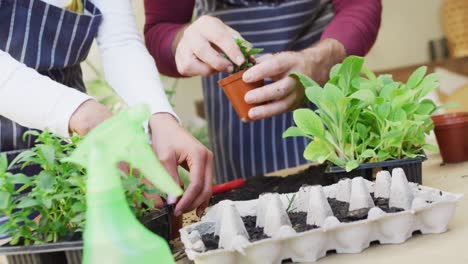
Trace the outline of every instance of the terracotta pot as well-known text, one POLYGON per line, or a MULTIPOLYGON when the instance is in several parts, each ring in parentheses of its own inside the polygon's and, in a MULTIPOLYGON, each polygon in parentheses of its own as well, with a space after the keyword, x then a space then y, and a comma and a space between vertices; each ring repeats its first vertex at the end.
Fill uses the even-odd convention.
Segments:
POLYGON ((236 73, 218 81, 218 83, 223 89, 225 93, 229 99, 240 119, 244 122, 248 122, 252 121, 248 116, 248 111, 256 105, 254 104, 249 104, 245 102, 244 97, 247 92, 253 89, 258 88, 264 85, 264 80, 253 83, 246 83, 242 80, 242 76, 245 71, 246 70, 236 73))
POLYGON ((468 161, 468 112, 458 112, 460 113, 455 113, 433 116, 432 118, 435 125, 434 130, 440 150, 444 163, 452 163, 468 161))

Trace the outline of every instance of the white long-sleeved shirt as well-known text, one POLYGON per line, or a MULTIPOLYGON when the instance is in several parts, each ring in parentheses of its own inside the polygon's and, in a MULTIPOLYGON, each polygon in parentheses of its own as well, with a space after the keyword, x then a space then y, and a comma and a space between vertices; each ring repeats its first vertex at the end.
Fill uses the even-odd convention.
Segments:
MULTIPOLYGON (((154 61, 146 49, 138 32, 132 6, 130 0, 91 0, 102 13, 102 21, 98 33, 97 40, 107 81, 124 101, 130 106, 144 103, 149 105, 152 113, 167 112, 177 118, 168 101, 154 61)), ((69 136, 69 120, 76 109, 85 101, 92 97, 58 83, 17 61, 4 51, 0 50, 0 103, 0 115, 10 119, 24 126, 42 130, 46 129, 57 134, 65 137, 69 136)), ((69 1, 59 0, 42 0, 49 3, 62 7, 69 1)))

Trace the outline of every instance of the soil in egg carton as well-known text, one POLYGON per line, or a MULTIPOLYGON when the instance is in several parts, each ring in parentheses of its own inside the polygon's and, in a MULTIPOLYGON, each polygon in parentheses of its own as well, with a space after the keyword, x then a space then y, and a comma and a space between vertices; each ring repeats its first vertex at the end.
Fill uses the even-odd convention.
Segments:
MULTIPOLYGON (((265 234, 262 227, 256 227, 256 216, 246 216, 241 218, 249 235, 249 241, 253 242, 270 237, 265 234)), ((302 232, 310 230, 318 227, 318 226, 306 224, 307 214, 304 212, 289 212, 288 215, 292 225, 293 229, 297 232, 302 232)), ((214 235, 214 233, 211 233, 202 235, 202 240, 205 244, 206 250, 218 249, 219 237, 214 235)))
MULTIPOLYGON (((337 217, 340 222, 349 222, 362 220, 366 219, 369 209, 361 209, 349 212, 349 203, 340 201, 333 198, 327 198, 335 217, 337 217)), ((250 237, 248 241, 252 242, 267 238, 269 237, 263 233, 263 228, 256 227, 256 216, 246 216, 241 218, 250 237)), ((309 225, 306 223, 307 217, 307 212, 289 212, 288 215, 293 228, 297 232, 303 232, 317 228, 319 227, 315 225, 309 225)), ((389 199, 383 198, 375 198, 372 192, 370 197, 372 197, 376 206, 388 213, 394 213, 404 211, 401 208, 389 207, 389 199)), ((207 250, 218 249, 219 237, 211 233, 207 234, 201 236, 207 250)))

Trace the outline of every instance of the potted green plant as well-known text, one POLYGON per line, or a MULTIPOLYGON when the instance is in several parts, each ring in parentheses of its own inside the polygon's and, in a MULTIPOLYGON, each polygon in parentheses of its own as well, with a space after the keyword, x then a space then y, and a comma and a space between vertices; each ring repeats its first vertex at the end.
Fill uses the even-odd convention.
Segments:
MULTIPOLYGON (((0 245, 0 255, 7 254, 9 263, 26 263, 28 258, 19 256, 25 254, 29 255, 29 259, 35 259, 41 263, 67 263, 80 263, 82 243, 81 236, 85 222, 86 200, 86 171, 80 166, 72 163, 62 162, 63 158, 68 157, 80 142, 80 138, 76 134, 67 141, 48 132, 29 131, 25 136, 37 136, 35 148, 16 153, 7 156, 4 152, 0 157, 0 215, 6 216, 0 226, 0 234, 7 234, 11 239, 8 244, 0 245)), ((135 216, 152 231, 169 240, 170 236, 171 223, 169 217, 168 208, 155 209, 155 201, 145 197, 143 193, 160 194, 155 188, 145 185, 141 182, 143 175, 134 173, 131 167, 128 175, 122 172, 123 185, 127 199, 135 216)))
POLYGON ((234 69, 231 75, 225 78, 218 81, 219 86, 220 85, 233 106, 236 112, 243 122, 247 122, 251 121, 248 116, 248 113, 251 108, 256 105, 246 103, 244 97, 247 92, 253 89, 263 86, 264 84, 263 80, 253 83, 245 83, 242 79, 242 75, 246 70, 254 65, 253 56, 263 51, 263 49, 257 48, 253 48, 249 43, 244 40, 240 39, 236 39, 236 42, 239 47, 245 58, 245 61, 242 65, 238 66, 233 62, 234 69))
POLYGON ((284 132, 283 137, 299 136, 309 138, 311 141, 304 151, 304 156, 307 160, 330 164, 326 172, 333 173, 337 177, 363 176, 368 178, 372 177, 372 169, 377 168, 391 169, 395 167, 403 167, 410 181, 421 183, 421 162, 426 159, 424 150, 438 151, 437 147, 426 143, 425 137, 434 127, 430 116, 437 108, 433 101, 423 98, 430 92, 439 86, 437 74, 430 74, 426 76, 427 67, 420 67, 412 74, 406 83, 395 82, 390 75, 375 76, 370 70, 363 68, 363 57, 350 56, 340 64, 336 65, 331 69, 329 81, 322 87, 303 74, 297 73, 290 74, 299 80, 305 89, 307 99, 316 105, 317 110, 307 109, 299 109, 294 111, 293 115, 296 126, 292 126, 284 132))

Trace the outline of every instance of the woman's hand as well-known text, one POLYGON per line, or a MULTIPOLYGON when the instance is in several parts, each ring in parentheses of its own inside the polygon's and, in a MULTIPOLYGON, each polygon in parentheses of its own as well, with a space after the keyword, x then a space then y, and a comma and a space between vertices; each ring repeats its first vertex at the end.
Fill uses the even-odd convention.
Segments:
POLYGON ((175 60, 179 73, 185 76, 206 76, 216 72, 232 72, 233 68, 232 64, 222 53, 226 54, 230 60, 238 65, 244 63, 245 59, 235 41, 236 38, 241 38, 239 33, 225 24, 217 18, 209 16, 202 16, 179 33, 176 37, 173 44, 173 53, 175 53, 175 60))
POLYGON ((180 164, 190 172, 190 183, 181 199, 177 204, 175 210, 175 215, 177 216, 192 210, 197 209, 197 215, 201 215, 208 205, 209 200, 212 195, 213 163, 213 156, 211 152, 180 126, 172 115, 165 113, 159 113, 152 116, 149 123, 151 130, 152 145, 154 150, 162 164, 177 183, 181 184, 177 168, 180 164))
POLYGON ((249 112, 249 118, 256 120, 270 117, 290 111, 300 106, 304 103, 304 96, 305 92, 301 85, 293 78, 288 74, 295 71, 306 74, 320 84, 324 83, 328 80, 329 72, 332 66, 342 61, 346 56, 346 52, 342 44, 333 39, 325 39, 312 47, 299 52, 283 52, 272 55, 268 54, 256 59, 257 64, 248 70, 243 75, 243 80, 249 83, 258 81, 267 78, 271 78, 274 82, 249 92, 245 96, 245 102, 252 104, 263 104, 253 108, 249 112))
POLYGON ((84 136, 89 133, 92 129, 104 121, 112 116, 112 112, 108 108, 94 100, 90 99, 81 104, 75 111, 72 115, 69 122, 69 130, 72 132, 76 132, 79 136, 84 136))

